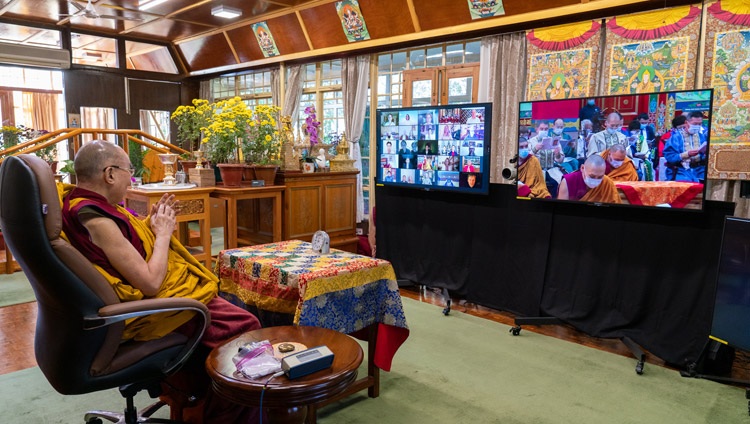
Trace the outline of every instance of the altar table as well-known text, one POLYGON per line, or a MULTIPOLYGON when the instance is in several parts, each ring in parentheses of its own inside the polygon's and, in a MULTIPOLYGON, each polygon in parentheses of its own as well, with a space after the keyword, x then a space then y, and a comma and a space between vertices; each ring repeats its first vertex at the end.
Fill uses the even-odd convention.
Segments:
POLYGON ((261 310, 293 315, 293 324, 321 327, 368 338, 368 376, 371 380, 370 396, 377 397, 378 383, 378 369, 390 370, 393 356, 409 334, 394 270, 389 262, 335 249, 328 254, 317 254, 311 251, 310 243, 297 240, 285 241, 222 251, 218 256, 217 269, 220 280, 219 294, 234 304, 250 310, 254 307, 261 310), (370 334, 362 334, 363 330, 368 330, 370 334))
POLYGON ((636 181, 634 182, 617 182, 615 183, 623 203, 636 205, 655 206, 666 204, 673 208, 700 209, 702 206, 703 184, 690 182, 670 181, 636 181))

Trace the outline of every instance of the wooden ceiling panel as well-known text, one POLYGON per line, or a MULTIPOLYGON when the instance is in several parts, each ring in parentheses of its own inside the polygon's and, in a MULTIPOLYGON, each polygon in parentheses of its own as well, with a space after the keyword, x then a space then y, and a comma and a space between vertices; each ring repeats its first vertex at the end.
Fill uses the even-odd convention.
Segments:
POLYGON ((237 63, 226 39, 223 33, 218 33, 178 44, 177 46, 185 59, 188 67, 190 71, 225 66, 237 63))
MULTIPOLYGON (((340 45, 348 44, 348 41, 343 31, 342 25, 333 2, 315 7, 302 10, 299 12, 304 23, 314 49, 318 49, 340 45)), ((367 24, 367 17, 365 14, 365 21, 367 24)))
MULTIPOLYGON (((165 16, 195 5, 202 2, 204 3, 211 0, 203 0, 199 1, 193 0, 169 0, 147 9, 144 13, 165 16)), ((100 0, 100 5, 114 6, 118 8, 122 8, 134 10, 138 10, 138 4, 144 0, 100 0)))
POLYGON ((174 15, 175 18, 187 21, 204 23, 209 25, 218 26, 233 24, 238 22, 281 10, 284 6, 263 1, 231 0, 223 0, 219 2, 215 1, 202 4, 198 6, 174 15), (221 5, 241 10, 243 14, 239 17, 234 19, 227 19, 213 16, 211 13, 212 8, 221 5))
POLYGON ((139 26, 130 31, 128 34, 143 37, 160 39, 166 41, 189 37, 194 34, 211 30, 213 27, 200 24, 181 21, 177 20, 158 19, 139 26))
POLYGON ((273 36, 281 55, 286 54, 308 51, 309 49, 302 27, 296 14, 288 14, 277 18, 268 20, 267 24, 273 36))
POLYGON ((467 2, 451 0, 412 0, 421 30, 428 30, 457 25, 466 24, 472 21, 467 2))
POLYGON ((583 3, 581 0, 545 0, 544 2, 532 1, 522 1, 504 2, 506 15, 514 15, 532 12, 559 7, 583 3))
MULTIPOLYGON (((233 46, 240 62, 246 62, 263 59, 264 56, 259 46, 251 26, 247 25, 233 30, 227 31, 227 35, 233 46)), ((275 33, 273 38, 276 39, 275 33)))
POLYGON ((412 33, 416 31, 409 10, 407 0, 390 0, 387 7, 383 7, 383 0, 360 0, 359 3, 369 34, 374 39, 383 38, 412 33))
MULTIPOLYGON (((295 14, 288 14, 277 18, 266 21, 280 54, 282 55, 300 52, 309 50, 302 28, 295 14)), ((263 59, 264 57, 250 24, 233 30, 227 31, 229 37, 241 62, 263 59)))
POLYGON ((59 14, 71 14, 78 11, 65 0, 32 0, 30 1, 17 1, 10 7, 4 16, 13 17, 24 17, 28 15, 33 15, 38 19, 50 23, 61 21, 59 14))

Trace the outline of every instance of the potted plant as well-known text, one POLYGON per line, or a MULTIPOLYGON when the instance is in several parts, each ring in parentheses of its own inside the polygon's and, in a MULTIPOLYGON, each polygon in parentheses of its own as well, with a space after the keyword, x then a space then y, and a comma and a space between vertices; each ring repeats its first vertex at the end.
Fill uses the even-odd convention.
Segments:
POLYGON ((242 166, 240 162, 239 147, 240 140, 246 135, 248 126, 253 118, 252 110, 237 96, 231 99, 219 101, 211 104, 211 113, 205 127, 200 127, 203 134, 202 143, 206 144, 206 158, 219 168, 224 185, 233 186, 239 186, 241 182, 242 166))
POLYGON ((201 132, 202 128, 207 126, 212 113, 212 107, 207 100, 199 99, 192 99, 192 105, 181 105, 172 113, 171 118, 175 123, 177 127, 177 135, 178 141, 186 150, 193 151, 197 149, 201 136, 201 132))
POLYGON ((35 151, 34 153, 49 164, 54 174, 57 172, 57 148, 56 144, 53 144, 35 151))
POLYGON ((71 184, 75 184, 76 182, 76 178, 74 166, 74 161, 69 159, 67 159, 63 161, 64 165, 60 170, 61 173, 66 174, 69 176, 69 180, 71 184))
POLYGON ((253 120, 248 124, 247 133, 242 142, 242 151, 246 164, 253 166, 255 175, 254 179, 264 180, 266 185, 273 185, 276 173, 281 162, 281 141, 279 127, 279 106, 259 105, 254 109, 253 120))

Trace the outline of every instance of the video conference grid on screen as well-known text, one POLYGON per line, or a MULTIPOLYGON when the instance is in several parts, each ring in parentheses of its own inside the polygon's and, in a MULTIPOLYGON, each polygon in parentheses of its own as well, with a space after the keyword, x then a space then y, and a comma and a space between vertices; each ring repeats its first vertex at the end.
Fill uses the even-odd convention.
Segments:
POLYGON ((517 163, 518 197, 524 198, 575 201, 597 204, 623 204, 636 206, 702 209, 705 175, 708 159, 713 89, 678 91, 525 102, 519 103, 519 130, 517 163))
POLYGON ((480 193, 487 193, 488 174, 486 154, 490 135, 489 116, 492 108, 487 104, 469 104, 457 106, 439 106, 428 108, 383 109, 378 111, 379 127, 378 183, 418 188, 462 191, 480 193))

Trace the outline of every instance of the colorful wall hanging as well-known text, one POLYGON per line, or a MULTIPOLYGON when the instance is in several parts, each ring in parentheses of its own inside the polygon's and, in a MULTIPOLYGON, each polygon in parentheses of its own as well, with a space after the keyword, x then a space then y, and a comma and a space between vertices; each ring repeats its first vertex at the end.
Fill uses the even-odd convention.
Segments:
POLYGON ((527 31, 527 66, 528 72, 526 100, 562 99, 567 98, 584 97, 595 94, 596 66, 598 62, 601 31, 601 25, 594 21, 583 22, 527 31))
POLYGON ((714 93, 710 143, 711 149, 708 177, 723 179, 750 179, 750 168, 747 161, 750 156, 750 114, 747 110, 750 106, 750 1, 730 0, 720 0, 707 7, 708 15, 706 19, 706 49, 704 65, 704 86, 714 88, 714 93))
POLYGON ((604 66, 605 74, 604 81, 606 94, 645 93, 689 89, 694 88, 696 59, 700 29, 701 8, 694 6, 682 6, 667 9, 616 17, 607 20, 607 30, 604 66))
POLYGON ((271 32, 268 27, 265 21, 257 23, 251 25, 252 28, 259 45, 265 57, 279 56, 279 52, 278 50, 271 32))
POLYGON ((336 8, 342 24, 343 29, 348 41, 351 42, 366 40, 370 39, 370 36, 366 26, 364 18, 361 11, 357 0, 343 0, 335 3, 336 8))
POLYGON ((502 0, 467 0, 469 9, 472 19, 478 19, 504 15, 505 13, 502 0))

